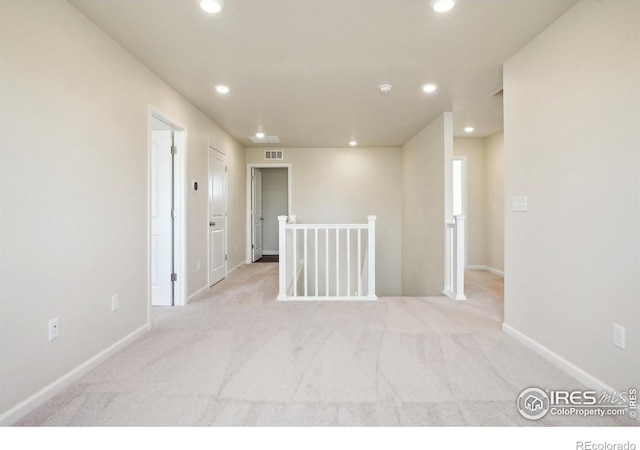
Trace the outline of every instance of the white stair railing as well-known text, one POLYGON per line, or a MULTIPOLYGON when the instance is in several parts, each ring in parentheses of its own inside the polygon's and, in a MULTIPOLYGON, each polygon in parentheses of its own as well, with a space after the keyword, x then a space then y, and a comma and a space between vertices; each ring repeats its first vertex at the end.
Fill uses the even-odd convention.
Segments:
POLYGON ((368 224, 302 224, 283 216, 279 216, 279 291, 278 300, 377 300, 375 292, 375 226, 376 216, 368 216, 368 224))
POLYGON ((446 241, 445 254, 445 288, 443 293, 449 297, 456 300, 467 300, 464 291, 465 248, 465 222, 466 218, 463 214, 454 217, 454 222, 445 224, 446 241))

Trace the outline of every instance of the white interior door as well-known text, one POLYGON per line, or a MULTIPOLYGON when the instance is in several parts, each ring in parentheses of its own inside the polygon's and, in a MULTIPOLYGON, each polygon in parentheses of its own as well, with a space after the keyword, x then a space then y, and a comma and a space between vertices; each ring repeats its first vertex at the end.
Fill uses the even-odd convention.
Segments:
MULTIPOLYGON (((172 306, 174 294, 173 289, 174 285, 171 275, 173 271, 173 232, 172 205, 173 201, 172 156, 171 150, 172 144, 172 130, 152 130, 151 175, 151 298, 152 306, 172 306)), ((162 123, 158 127, 163 127, 162 123)))
POLYGON ((252 261, 254 262, 262 258, 263 254, 263 247, 262 243, 263 227, 262 200, 262 170, 257 168, 252 168, 252 225, 252 261))
POLYGON ((209 148, 209 175, 208 179, 209 221, 209 285, 211 286, 223 279, 226 275, 226 171, 225 158, 223 154, 213 148, 209 148))

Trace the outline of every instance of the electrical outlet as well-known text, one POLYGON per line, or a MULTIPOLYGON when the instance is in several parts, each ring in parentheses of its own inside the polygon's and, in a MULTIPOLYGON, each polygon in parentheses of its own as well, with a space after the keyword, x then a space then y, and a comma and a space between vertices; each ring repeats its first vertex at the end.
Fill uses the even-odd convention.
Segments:
POLYGON ((613 326, 613 345, 620 348, 624 350, 626 346, 625 343, 625 328, 619 325, 615 324, 613 326))
POLYGON ((53 341, 59 337, 59 318, 55 318, 50 320, 48 329, 49 333, 49 341, 53 341))
POLYGON ((120 295, 116 294, 112 296, 111 308, 113 313, 119 309, 119 296, 120 295))
POLYGON ((515 196, 513 197, 512 198, 512 211, 515 212, 527 212, 528 208, 527 203, 527 197, 525 196, 515 196))

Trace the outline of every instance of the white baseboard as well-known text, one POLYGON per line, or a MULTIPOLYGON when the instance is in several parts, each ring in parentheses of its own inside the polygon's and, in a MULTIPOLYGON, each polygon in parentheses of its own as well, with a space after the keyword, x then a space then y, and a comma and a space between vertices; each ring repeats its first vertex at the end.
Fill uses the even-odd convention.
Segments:
POLYGON ((462 301, 467 300, 467 297, 464 295, 455 294, 451 291, 447 290, 443 290, 442 293, 446 296, 454 300, 457 300, 462 301))
POLYGON ((244 262, 239 264, 233 268, 227 271, 227 276, 231 275, 233 272, 239 269, 247 263, 244 263, 244 262))
POLYGON ((191 295, 187 298, 186 304, 188 304, 198 299, 203 296, 209 291, 209 287, 205 285, 205 286, 200 289, 191 295))
POLYGON ((554 365, 595 391, 602 391, 615 392, 616 390, 602 381, 549 349, 518 330, 503 322, 502 327, 504 332, 517 340, 554 365))
MULTIPOLYGON (((186 303, 188 304, 208 294, 210 287, 205 285, 200 289, 188 297, 186 303)), ((245 265, 245 263, 240 263, 240 264, 231 269, 227 271, 225 278, 229 276, 235 271, 239 269, 241 267, 245 265)))
POLYGON ((147 323, 70 371, 50 384, 10 409, 0 415, 0 426, 10 426, 61 392, 73 383, 85 375, 115 354, 139 338, 151 329, 151 324, 147 323))
POLYGON ((262 254, 268 256, 274 256, 279 255, 279 251, 269 251, 263 250, 262 254))
POLYGON ((504 278, 504 272, 493 268, 488 266, 480 265, 471 265, 466 267, 467 271, 468 270, 487 271, 504 278))

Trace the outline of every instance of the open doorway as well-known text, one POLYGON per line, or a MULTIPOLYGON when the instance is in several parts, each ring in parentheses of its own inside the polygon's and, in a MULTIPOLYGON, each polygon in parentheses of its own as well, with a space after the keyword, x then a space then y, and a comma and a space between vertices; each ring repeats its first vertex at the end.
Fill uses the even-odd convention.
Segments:
POLYGON ((486 138, 454 138, 454 154, 452 166, 452 187, 453 198, 452 209, 455 214, 462 214, 466 216, 465 227, 465 295, 471 300, 482 298, 494 298, 501 304, 503 297, 503 222, 504 218, 503 133, 499 132, 486 138))
POLYGON ((279 244, 278 215, 290 215, 291 205, 290 177, 291 173, 289 165, 248 165, 248 196, 247 203, 248 207, 247 246, 247 263, 260 262, 277 262, 279 255, 279 244))
POLYGON ((184 196, 183 181, 186 130, 157 111, 149 111, 149 238, 149 289, 151 306, 171 306, 184 304, 184 245, 184 196))

